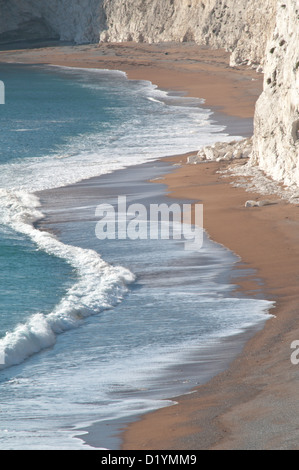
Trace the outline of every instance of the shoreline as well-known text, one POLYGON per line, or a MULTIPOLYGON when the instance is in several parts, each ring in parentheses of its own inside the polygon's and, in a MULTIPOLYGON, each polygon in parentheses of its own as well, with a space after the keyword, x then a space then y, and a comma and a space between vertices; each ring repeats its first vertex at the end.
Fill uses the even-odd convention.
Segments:
MULTIPOLYGON (((205 227, 211 239, 225 246, 239 256, 247 267, 255 270, 264 283, 264 289, 268 299, 276 301, 275 318, 268 320, 266 327, 247 342, 242 352, 226 370, 204 385, 196 389, 192 395, 184 395, 178 399, 178 405, 147 414, 141 420, 129 425, 123 432, 123 449, 243 449, 298 448, 296 415, 293 410, 297 407, 296 392, 298 381, 296 369, 290 362, 290 343, 299 338, 299 329, 296 324, 296 315, 298 300, 297 286, 299 253, 297 231, 299 224, 298 208, 282 201, 275 205, 259 208, 244 208, 245 200, 259 198, 259 195, 230 185, 234 178, 223 178, 216 172, 227 167, 224 163, 206 163, 195 166, 185 165, 185 157, 168 157, 174 163, 182 163, 181 167, 168 175, 162 182, 168 184, 169 198, 200 200, 205 205, 205 227)), ((189 96, 205 97, 205 106, 213 108, 212 103, 217 101, 215 110, 228 115, 250 119, 253 115, 254 105, 259 93, 245 93, 250 84, 259 89, 255 81, 256 71, 230 69, 219 51, 203 50, 204 59, 200 73, 194 64, 184 63, 184 72, 168 62, 158 77, 157 70, 161 65, 162 59, 157 59, 150 73, 144 58, 150 48, 161 52, 165 46, 136 45, 142 51, 140 61, 134 55, 135 68, 124 60, 108 60, 96 58, 81 58, 80 66, 102 68, 101 64, 122 66, 129 78, 150 80, 163 89, 187 90, 189 96), (209 55, 217 58, 217 65, 204 62, 209 55), (198 86, 198 74, 209 83, 204 86, 198 86), (215 94, 216 84, 221 91, 215 94), (170 69, 174 73, 169 77, 170 69), (156 78, 151 80, 153 74, 156 78)), ((60 58, 55 53, 47 51, 47 61, 39 49, 38 54, 33 51, 15 54, 15 61, 25 56, 25 63, 50 63, 64 60, 63 65, 78 66, 81 57, 60 58)), ((254 292, 257 286, 253 278, 247 288, 254 292)), ((186 56, 178 51, 181 47, 176 45, 174 54, 186 56)), ((5 53, 0 53, 0 60, 5 59, 5 53)), ((106 45, 106 50, 113 49, 113 45, 106 45)), ((80 49, 87 56, 85 46, 80 49)), ((198 46, 190 46, 193 52, 198 46)), ((130 47, 117 45, 122 49, 130 47)))
POLYGON ((65 45, 44 47, 33 49, 0 50, 0 63, 18 63, 34 65, 57 65, 70 67, 95 68, 124 71, 127 75, 128 79, 149 81, 162 90, 184 93, 187 97, 198 98, 204 101, 201 107, 212 109, 215 114, 252 119, 257 98, 261 93, 263 85, 263 75, 246 67, 239 67, 233 68, 229 66, 229 58, 230 54, 223 50, 211 50, 192 43, 177 44, 173 43, 154 44, 116 43, 118 44, 102 43, 98 45, 87 45, 77 46, 65 45))
MULTIPOLYGON (((169 197, 187 197, 196 190, 206 210, 205 227, 211 238, 239 255, 248 268, 257 269, 257 274, 264 282, 263 288, 268 300, 276 301, 276 308, 271 312, 276 316, 268 320, 264 328, 246 343, 243 351, 232 363, 228 369, 204 385, 197 388, 192 396, 179 397, 176 409, 160 410, 145 417, 125 430, 123 449, 132 449, 132 443, 137 443, 138 448, 149 450, 170 449, 206 450, 265 449, 283 449, 289 442, 288 448, 297 448, 296 418, 291 416, 291 408, 295 406, 298 381, 295 366, 290 363, 291 342, 299 337, 295 314, 298 303, 298 294, 296 290, 297 263, 299 258, 296 229, 299 225, 298 208, 280 200, 279 204, 256 210, 243 207, 246 200, 259 197, 258 193, 249 193, 241 188, 235 188, 229 185, 233 178, 221 178, 216 172, 228 166, 222 163, 205 163, 195 167, 183 164, 181 168, 164 178, 169 190, 169 197), (286 439, 288 426, 294 432, 286 439), (250 247, 248 232, 255 242, 250 247), (292 246, 292 259, 288 258, 292 246), (188 186, 183 182, 188 177, 188 186), (216 185, 217 191, 213 193, 216 185)), ((247 288, 254 291, 254 278, 247 288)))
MULTIPOLYGON (((79 201, 84 200, 84 205, 88 203, 88 207, 92 207, 97 203, 99 194, 112 199, 118 194, 127 194, 128 188, 127 183, 137 192, 142 189, 142 197, 150 202, 152 192, 156 201, 159 193, 159 203, 166 202, 167 197, 164 176, 173 170, 172 165, 166 158, 116 171, 111 174, 94 177, 72 185, 60 188, 42 191, 37 194, 42 202, 42 208, 47 217, 38 223, 38 228, 55 233, 61 229, 61 224, 67 224, 67 215, 75 199, 79 201), (59 211, 59 214, 51 215, 53 207, 57 208, 58 201, 63 201, 63 212, 59 211), (151 183, 147 178, 152 175, 155 184, 151 183)), ((243 348, 245 343, 264 326, 267 319, 265 319, 223 337, 215 338, 213 347, 209 342, 205 345, 199 343, 197 348, 191 353, 185 352, 177 363, 166 367, 162 376, 155 378, 156 387, 164 387, 163 383, 174 383, 167 394, 162 394, 159 400, 162 408, 175 405, 178 394, 187 394, 192 393, 193 387, 205 383, 219 373, 226 369, 243 348)), ((119 435, 121 429, 139 421, 141 417, 150 411, 141 411, 127 418, 119 418, 103 421, 96 421, 88 427, 76 428, 75 436, 89 446, 97 448, 106 448, 120 451, 122 443, 122 435, 119 435)), ((235 286, 240 276, 246 280, 249 274, 239 266, 239 261, 235 260, 225 278, 224 283, 235 286)), ((239 298, 253 298, 234 288, 232 292, 232 297, 239 298)), ((257 298, 264 298, 261 288, 257 298)), ((173 202, 182 203, 181 199, 173 202)), ((86 218, 90 220, 90 214, 86 218)), ((186 270, 186 280, 188 275, 186 270)))

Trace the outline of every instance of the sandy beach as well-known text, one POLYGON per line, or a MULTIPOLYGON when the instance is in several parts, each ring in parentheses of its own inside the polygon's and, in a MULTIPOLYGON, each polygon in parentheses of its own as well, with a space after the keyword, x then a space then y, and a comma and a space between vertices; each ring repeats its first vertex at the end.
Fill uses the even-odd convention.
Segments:
MULTIPOLYGON (((299 384, 298 367, 290 362, 292 340, 299 340, 299 327, 297 323, 299 262, 298 235, 299 214, 298 207, 272 197, 276 204, 257 208, 245 208, 245 202, 249 199, 262 199, 262 196, 232 186, 233 177, 223 178, 218 172, 226 167, 227 163, 205 163, 195 166, 186 164, 186 156, 168 157, 169 162, 180 163, 162 182, 168 185, 169 197, 197 200, 204 204, 204 227, 211 238, 227 247, 241 257, 243 265, 255 271, 255 275, 247 277, 239 286, 253 296, 260 292, 260 285, 256 279, 262 280, 265 299, 276 301, 276 308, 271 313, 276 316, 267 321, 265 328, 248 341, 244 349, 227 370, 190 394, 177 398, 177 405, 146 415, 139 421, 128 426, 123 433, 123 449, 294 449, 298 448, 297 388, 299 384)), ((244 67, 229 68, 229 54, 223 51, 213 51, 191 44, 136 45, 130 44, 107 44, 87 46, 64 46, 0 52, 0 61, 4 63, 52 64, 79 67, 91 67, 124 70, 131 79, 150 80, 162 89, 185 92, 190 96, 203 98, 207 107, 214 110, 218 121, 230 124, 230 118, 248 119, 248 136, 252 130, 252 119, 256 101, 262 89, 262 75, 244 67)))
MULTIPOLYGON (((277 205, 250 209, 244 207, 245 200, 259 198, 258 194, 249 193, 228 184, 233 180, 223 179, 217 172, 223 165, 211 163, 193 167, 185 165, 166 178, 171 196, 180 197, 197 197, 204 204, 205 212, 204 225, 211 238, 221 243, 239 255, 248 268, 256 269, 258 277, 263 281, 263 290, 268 299, 277 302, 275 309, 271 312, 275 317, 267 322, 263 331, 257 334, 247 344, 243 352, 228 370, 191 394, 178 399, 178 405, 147 416, 128 430, 125 435, 124 448, 165 449, 277 449, 298 448, 296 427, 297 417, 293 410, 297 409, 297 395, 298 377, 297 368, 290 362, 291 342, 299 337, 297 318, 298 293, 297 289, 298 267, 298 207, 281 202, 277 205)), ((253 295, 259 288, 254 279, 247 278, 241 287, 253 295)))

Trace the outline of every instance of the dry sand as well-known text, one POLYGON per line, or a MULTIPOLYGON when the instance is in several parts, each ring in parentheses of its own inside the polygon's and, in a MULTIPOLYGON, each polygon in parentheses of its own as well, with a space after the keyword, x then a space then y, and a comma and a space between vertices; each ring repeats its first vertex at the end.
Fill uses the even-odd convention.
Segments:
MULTIPOLYGON (((281 201, 277 204, 258 208, 244 208, 245 201, 261 197, 232 186, 232 178, 223 178, 216 172, 226 166, 222 163, 206 163, 195 166, 185 165, 185 157, 172 157, 173 162, 182 162, 182 166, 166 177, 170 197, 198 200, 204 204, 204 226, 211 238, 229 248, 241 257, 244 264, 256 270, 259 278, 264 282, 263 290, 267 299, 276 301, 275 318, 268 320, 264 329, 253 337, 246 345, 243 351, 227 370, 190 394, 177 399, 178 404, 144 416, 140 421, 130 425, 124 432, 123 449, 191 449, 299 449, 299 401, 297 397, 299 389, 299 367, 291 364, 291 342, 299 339, 298 301, 299 257, 299 207, 281 201)), ((191 96, 205 98, 205 106, 212 107, 228 116, 252 119, 256 100, 262 88, 262 76, 245 68, 231 69, 228 64, 229 56, 223 51, 212 51, 190 44, 174 45, 104 44, 100 46, 52 47, 32 50, 0 52, 0 62, 44 63, 82 67, 93 67, 123 70, 128 73, 129 78, 150 80, 161 88, 185 91, 191 96)), ((249 278, 240 286, 253 294, 260 288, 254 278, 249 278)))

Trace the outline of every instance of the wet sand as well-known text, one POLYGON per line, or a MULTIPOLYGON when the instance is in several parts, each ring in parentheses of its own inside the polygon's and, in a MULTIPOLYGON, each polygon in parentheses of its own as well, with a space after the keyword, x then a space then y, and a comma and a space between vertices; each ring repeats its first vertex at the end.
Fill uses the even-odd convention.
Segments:
MULTIPOLYGON (((299 383, 298 366, 292 365, 290 358, 292 352, 290 344, 299 338, 299 333, 297 317, 299 296, 298 289, 299 263, 299 208, 283 202, 261 208, 244 208, 245 200, 262 198, 258 195, 229 185, 233 179, 223 178, 216 172, 226 165, 211 163, 195 166, 185 165, 166 178, 171 197, 196 198, 204 204, 204 225, 211 238, 224 245, 239 255, 246 267, 257 269, 257 275, 263 282, 263 290, 268 300, 276 301, 276 308, 270 312, 276 316, 268 321, 264 329, 247 343, 242 353, 231 365, 229 369, 196 390, 194 394, 180 397, 176 407, 161 410, 146 416, 138 423, 131 426, 125 434, 124 449, 298 449, 297 412, 299 404, 297 393, 299 383)), ((248 278, 242 287, 249 293, 256 291, 255 279, 248 278)))
MULTIPOLYGON (((38 230, 45 230, 56 235, 66 243, 74 244, 68 225, 76 224, 78 228, 84 222, 84 246, 94 249, 94 227, 97 221, 95 210, 100 200, 113 205, 118 196, 126 196, 129 204, 139 202, 149 208, 149 204, 158 204, 167 203, 167 188, 164 182, 164 176, 172 171, 172 162, 165 158, 161 160, 145 163, 116 171, 110 174, 95 177, 64 187, 42 191, 37 193, 42 205, 41 209, 45 217, 36 224, 38 230), (152 179, 156 184, 149 182, 148 178, 152 179)), ((203 384, 226 368, 242 350, 246 341, 264 326, 264 322, 260 322, 236 334, 218 339, 212 347, 210 343, 204 344, 200 340, 197 348, 186 349, 180 360, 175 364, 169 364, 164 369, 163 375, 158 373, 146 395, 155 399, 159 396, 161 406, 169 406, 172 402, 173 395, 189 393, 194 387, 203 384)), ((141 409, 133 416, 110 419, 95 422, 90 426, 80 429, 76 429, 77 437, 82 440, 88 445, 97 448, 120 449, 122 445, 121 429, 139 420, 143 414, 141 409)), ((235 284, 240 279, 248 279, 248 270, 235 259, 231 267, 222 279, 225 284, 235 284)), ((201 263, 199 254, 194 253, 190 259, 186 253, 180 258, 181 274, 186 281, 194 264, 201 263)), ((163 286, 165 271, 160 275, 155 272, 155 281, 163 286)), ((258 298, 264 298, 262 285, 259 285, 254 295, 258 298)), ((129 394, 136 399, 143 396, 142 392, 129 390, 129 394)), ((242 288, 242 292, 232 291, 231 295, 236 298, 243 297, 246 293, 242 288)), ((110 263, 111 259, 107 258, 102 247, 101 256, 110 263)), ((181 199, 171 199, 174 203, 183 204, 181 199)), ((175 277, 172 272, 171 278, 175 283, 175 277)), ((191 202, 184 199, 184 203, 191 202)), ((253 296, 250 291, 249 297, 253 296)))
MULTIPOLYGON (((232 178, 223 178, 216 172, 226 166, 222 163, 206 163, 195 166, 185 165, 185 157, 170 157, 170 161, 183 164, 162 180, 168 185, 170 197, 197 200, 204 204, 204 226, 211 238, 227 247, 241 257, 244 265, 257 271, 257 275, 263 282, 263 291, 267 299, 276 301, 275 316, 267 322, 265 328, 248 341, 244 349, 227 370, 195 390, 192 394, 178 397, 176 406, 169 407, 144 416, 137 422, 130 424, 123 433, 123 449, 295 449, 299 448, 297 411, 299 407, 297 392, 299 384, 298 366, 292 365, 290 358, 292 341, 299 340, 298 304, 299 254, 299 207, 282 201, 274 205, 257 208, 245 208, 245 201, 262 197, 231 185, 232 178)), ((210 51, 191 44, 173 45, 106 44, 99 46, 59 47, 22 51, 0 52, 0 62, 45 63, 82 67, 93 67, 115 69, 127 71, 129 78, 150 80, 161 88, 187 92, 189 96, 204 98, 206 107, 215 109, 218 119, 230 117, 248 118, 248 127, 252 121, 256 99, 261 91, 262 76, 244 68, 231 69, 228 64, 228 54, 223 51, 210 51)), ((260 288, 253 276, 239 286, 253 294, 260 288)))

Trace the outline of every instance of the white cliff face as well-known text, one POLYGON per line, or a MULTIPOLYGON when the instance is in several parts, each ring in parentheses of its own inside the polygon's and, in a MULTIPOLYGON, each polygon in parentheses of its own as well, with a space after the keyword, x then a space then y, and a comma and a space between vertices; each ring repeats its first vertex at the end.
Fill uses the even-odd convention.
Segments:
POLYGON ((192 41, 215 48, 222 47, 232 52, 232 64, 245 62, 254 65, 260 64, 263 60, 266 44, 274 27, 276 8, 276 0, 211 0, 50 0, 0 0, 0 40, 6 37, 14 39, 53 38, 80 43, 89 42, 97 42, 101 35, 101 40, 118 42, 132 40, 138 42, 192 41))
POLYGON ((105 14, 102 8, 102 0, 53 0, 49 1, 43 0, 0 0, 0 34, 2 42, 6 37, 15 40, 22 39, 45 39, 58 38, 65 41, 74 41, 77 43, 97 42, 99 37, 99 33, 105 26, 105 14))
POLYGON ((254 148, 250 164, 257 165, 275 180, 282 182, 288 186, 294 184, 299 185, 299 0, 283 0, 279 2, 275 29, 271 40, 267 46, 264 81, 264 90, 257 103, 255 117, 254 148))
POLYGON ((192 41, 215 48, 224 48, 231 52, 231 65, 248 64, 256 67, 263 66, 265 74, 264 91, 257 103, 255 118, 255 126, 252 155, 249 165, 258 165, 267 175, 287 185, 299 184, 299 27, 299 0, 204 0, 104 0, 104 6, 107 16, 107 30, 101 33, 101 41, 117 41, 158 42, 173 41, 177 42, 192 41))
POLYGON ((177 42, 192 41, 215 48, 222 47, 232 52, 231 64, 246 62, 253 65, 258 65, 263 61, 266 44, 273 31, 276 11, 276 0, 238 0, 182 0, 104 0, 104 6, 107 17, 107 30, 102 32, 100 40, 115 42, 119 41, 154 42, 160 42, 173 41, 177 42))

